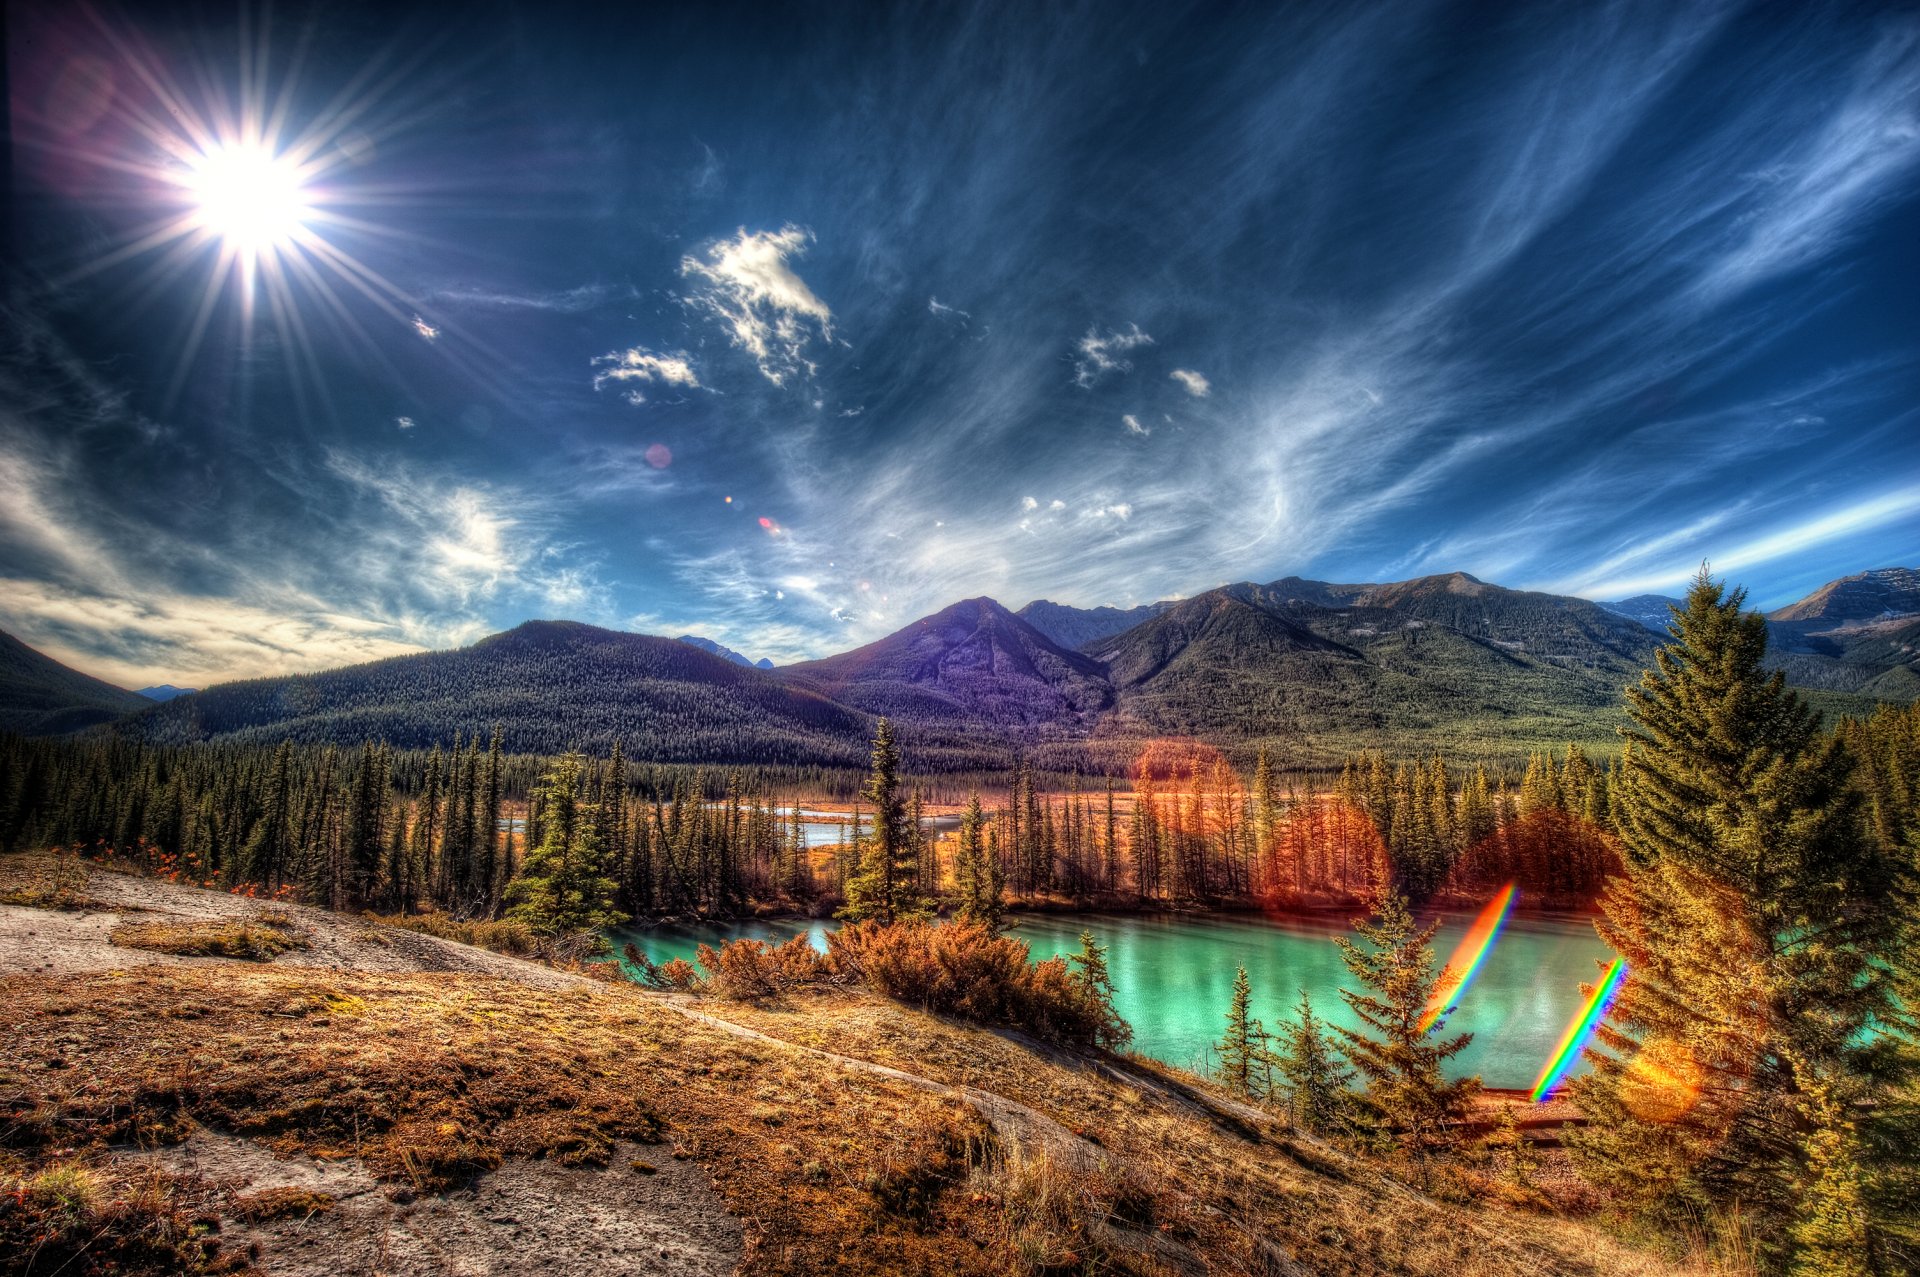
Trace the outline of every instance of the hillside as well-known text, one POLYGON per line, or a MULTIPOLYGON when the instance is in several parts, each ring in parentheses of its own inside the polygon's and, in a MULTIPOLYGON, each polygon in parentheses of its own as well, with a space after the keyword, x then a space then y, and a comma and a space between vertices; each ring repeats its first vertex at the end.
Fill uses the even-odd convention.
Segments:
MULTIPOLYGON (((916 1012, 863 993, 807 988, 761 1007, 589 979, 314 908, 268 904, 95 869, 70 887, 85 909, 0 908, 0 1034, 11 1046, 0 1102, 11 1130, 0 1173, 13 1204, 0 1229, 40 1229, 36 1250, 54 1271, 72 1244, 116 1270, 205 1273, 248 1260, 266 1274, 644 1272, 662 1274, 1260 1273, 1285 1275, 1527 1273, 1658 1277, 1683 1270, 1573 1219, 1503 1205, 1500 1181, 1445 1204, 1186 1075, 1122 1057, 1079 1054, 916 1012), (292 947, 256 962, 154 951, 215 925, 275 932, 292 947)), ((37 862, 0 858, 0 898, 32 888, 37 862)))
POLYGON ((1833 580, 1794 604, 1770 612, 1769 619, 1778 624, 1810 624, 1825 630, 1859 626, 1897 618, 1920 616, 1920 569, 1896 567, 1869 571, 1833 580))
POLYGON ((574 622, 536 621, 456 650, 397 657, 323 673, 229 683, 154 706, 128 722, 126 730, 158 743, 214 739, 343 743, 382 740, 401 747, 419 747, 500 727, 507 750, 549 753, 580 747, 604 752, 620 739, 630 755, 662 762, 789 762, 856 765, 872 723, 863 714, 680 641, 599 629, 574 622))
POLYGON ((1910 701, 1920 696, 1920 570, 1889 567, 1831 581, 1799 601, 1769 613, 1770 644, 1769 664, 1785 671, 1790 681, 1804 687, 1834 694, 1848 694, 1849 703, 1869 704, 1871 699, 1910 701))
POLYGON ((781 668, 779 674, 793 686, 813 689, 867 712, 892 716, 905 724, 985 724, 1021 735, 1075 735, 1083 733, 1112 702, 1112 692, 1100 663, 1060 646, 993 600, 978 598, 960 602, 874 643, 840 655, 781 668))
POLYGON ((1658 639, 1642 627, 1583 600, 1507 590, 1456 574, 1388 585, 1338 585, 1288 578, 1265 586, 1242 583, 1194 597, 1136 628, 1089 648, 1109 668, 1117 690, 1121 734, 1198 736, 1270 742, 1288 756, 1336 764, 1342 751, 1390 740, 1402 751, 1441 746, 1465 753, 1511 753, 1539 742, 1573 740, 1609 744, 1613 738, 1620 690, 1646 664, 1658 639))
POLYGON ((144 697, 69 668, 4 632, 0 632, 0 730, 32 735, 51 735, 82 729, 132 713, 151 703, 144 697))
MULTIPOLYGON (((1621 689, 1636 679, 1666 635, 1650 626, 1666 600, 1650 595, 1613 604, 1504 588, 1459 572, 1393 583, 1341 584, 1292 578, 1227 586, 1184 600, 1131 609, 1076 609, 1039 600, 1014 614, 989 598, 968 599, 856 650, 769 671, 694 635, 671 640, 564 622, 531 622, 458 651, 417 654, 325 673, 224 684, 157 704, 70 671, 8 638, 0 653, 17 671, 0 704, 27 731, 72 730, 136 710, 123 729, 160 743, 220 739, 428 745, 502 726, 508 750, 551 753, 573 746, 604 752, 617 737, 631 755, 661 762, 859 766, 874 715, 899 719, 910 768, 931 772, 1000 768, 1022 750, 1046 767, 1069 771, 1126 767, 1145 741, 1172 736, 1209 740, 1243 760, 1265 745, 1287 766, 1332 766, 1353 750, 1385 746, 1409 754, 1442 747, 1463 758, 1505 759, 1572 741, 1607 750, 1615 745, 1621 689), (1101 634, 1074 649, 1060 637, 1101 634)), ((1893 615, 1914 575, 1901 568, 1847 578, 1774 615, 1770 659, 1830 718, 1920 696, 1920 615, 1893 615)))

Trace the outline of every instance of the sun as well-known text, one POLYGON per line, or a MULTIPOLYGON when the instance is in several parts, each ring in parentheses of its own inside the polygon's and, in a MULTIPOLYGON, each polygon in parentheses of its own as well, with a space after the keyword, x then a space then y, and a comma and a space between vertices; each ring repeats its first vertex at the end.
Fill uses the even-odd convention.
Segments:
POLYGON ((191 165, 186 185, 195 207, 194 220, 199 227, 219 237, 227 247, 249 258, 289 246, 303 229, 311 210, 299 167, 287 157, 276 155, 263 144, 221 144, 202 153, 191 165))

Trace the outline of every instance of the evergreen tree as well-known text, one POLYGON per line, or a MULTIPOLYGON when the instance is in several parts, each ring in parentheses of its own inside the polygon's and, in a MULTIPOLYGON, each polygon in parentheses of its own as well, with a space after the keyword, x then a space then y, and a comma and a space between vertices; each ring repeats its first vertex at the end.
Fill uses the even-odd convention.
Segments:
POLYGON ((1351 1085, 1355 1074, 1344 1064, 1323 1023, 1314 1015, 1308 993, 1303 988, 1295 1020, 1282 1020, 1277 1035, 1279 1046, 1272 1057, 1290 1097, 1292 1120, 1303 1129, 1316 1134, 1330 1134, 1346 1128, 1352 1104, 1351 1085))
POLYGON ((525 922, 538 933, 552 935, 596 932, 627 919, 612 906, 617 885, 607 871, 596 835, 596 812, 580 799, 586 772, 584 760, 577 754, 561 757, 545 776, 540 787, 542 836, 539 843, 528 848, 521 873, 508 887, 509 916, 525 922))
POLYGON ((1224 1084, 1232 1094, 1255 1099, 1264 1093, 1264 1064, 1268 1056, 1268 1036, 1261 1022, 1250 1014, 1251 990, 1247 970, 1242 966, 1237 969, 1229 1008, 1226 1015, 1227 1027, 1224 1037, 1215 1047, 1220 1059, 1218 1071, 1224 1084))
POLYGON ((959 895, 958 916, 961 920, 982 923, 996 935, 1005 924, 1004 883, 997 857, 988 846, 986 838, 986 821, 978 793, 973 792, 962 817, 955 860, 955 872, 959 895))
POLYGON ((1131 1028, 1118 1013, 1113 1004, 1113 987, 1106 959, 1106 947, 1096 943, 1091 932, 1083 930, 1080 936, 1080 950, 1070 958, 1074 968, 1073 977, 1084 1000, 1092 1010, 1098 1022, 1094 1037, 1097 1046, 1110 1050, 1119 1050, 1132 1039, 1131 1028))
POLYGON ((883 717, 877 724, 871 752, 871 771, 863 794, 874 807, 872 832, 863 842, 859 868, 846 884, 846 903, 836 916, 848 921, 871 920, 886 924, 906 918, 926 916, 928 909, 916 890, 912 867, 907 861, 910 850, 905 828, 905 807, 899 791, 899 758, 890 721, 883 717))
POLYGON ((1421 1022, 1439 975, 1431 943, 1439 924, 1417 927, 1403 896, 1389 892, 1378 901, 1371 916, 1353 924, 1359 939, 1339 938, 1343 964, 1362 987, 1359 991, 1342 988, 1341 995, 1363 1024, 1362 1031, 1335 1027, 1340 1049, 1367 1084, 1360 1102, 1379 1132, 1400 1135, 1417 1155, 1444 1136, 1447 1126, 1461 1118, 1480 1084, 1478 1077, 1446 1080, 1442 1066, 1470 1043, 1471 1033, 1444 1039, 1445 1015, 1426 1028, 1421 1022))
POLYGON ((1645 1208, 1669 1214, 1736 1199, 1754 1218, 1771 1260, 1782 1263, 1832 1225, 1810 1223, 1851 1157, 1846 1115, 1883 1085, 1888 1046, 1880 1030, 1896 1016, 1887 981, 1903 879, 1863 827, 1858 793, 1847 785, 1851 759, 1837 740, 1821 736, 1814 713, 1763 667, 1767 623, 1702 570, 1673 624, 1674 639, 1628 696, 1631 719, 1614 808, 1629 867, 1603 894, 1597 930, 1627 964, 1629 974, 1599 1034, 1593 1073, 1573 1084, 1572 1095, 1593 1120, 1575 1142, 1589 1172, 1645 1208))

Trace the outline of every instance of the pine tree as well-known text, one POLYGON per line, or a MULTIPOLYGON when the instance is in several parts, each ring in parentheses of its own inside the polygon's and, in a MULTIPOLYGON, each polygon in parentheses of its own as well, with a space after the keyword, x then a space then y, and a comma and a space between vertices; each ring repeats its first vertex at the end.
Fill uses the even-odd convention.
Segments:
POLYGON ((1113 986, 1106 958, 1107 948, 1096 942, 1091 932, 1083 930, 1080 935, 1080 950, 1070 958, 1075 969, 1073 977, 1083 999, 1092 1011, 1097 1023, 1094 1039, 1096 1045, 1109 1050, 1119 1050, 1131 1040, 1132 1032, 1128 1024, 1118 1013, 1113 1004, 1113 986))
POLYGON ((1439 974, 1431 943, 1439 923, 1417 928, 1404 897, 1388 892, 1377 902, 1370 918, 1355 921, 1359 942, 1342 936, 1338 941, 1343 962, 1362 990, 1341 989, 1341 995, 1363 1024, 1363 1031, 1335 1027, 1340 1049, 1367 1083, 1361 1103, 1380 1132, 1401 1135, 1417 1155, 1442 1138, 1449 1124, 1459 1120, 1479 1086, 1478 1077, 1445 1080, 1442 1066, 1470 1043, 1471 1033, 1444 1039, 1445 1015, 1426 1028, 1421 1023, 1439 974))
POLYGON ((1255 1099, 1264 1093, 1263 1064, 1268 1054, 1268 1036, 1261 1022, 1251 1015, 1251 989, 1247 971, 1244 966, 1237 968, 1229 1008, 1226 1014, 1227 1028, 1224 1037, 1216 1046, 1220 1062, 1218 1071, 1224 1084, 1232 1094, 1255 1099))
POLYGON ((1278 1046, 1272 1058, 1289 1095, 1293 1122, 1314 1134, 1330 1134, 1346 1129, 1351 1116, 1353 1071, 1344 1064, 1324 1025, 1313 1013, 1309 994, 1303 988, 1295 1019, 1282 1021, 1277 1032, 1278 1046))
POLYGON ((872 749, 870 774, 864 793, 874 809, 872 834, 864 840, 859 868, 846 884, 846 904, 836 915, 846 921, 874 920, 883 924, 927 914, 926 902, 916 892, 905 828, 905 808, 899 792, 899 758, 890 721, 883 717, 877 724, 872 749))
POLYGON ((509 916, 525 922, 538 933, 553 935, 592 933, 627 920, 612 905, 617 884, 607 872, 596 836, 595 810, 581 799, 586 769, 584 760, 575 753, 560 758, 541 782, 542 840, 527 850, 521 873, 508 887, 509 916))
POLYGON ((1847 785, 1851 761, 1839 741, 1821 736, 1814 713, 1763 667, 1767 623, 1702 570, 1673 624, 1675 638, 1628 696, 1631 720, 1613 805, 1629 867, 1603 894, 1597 928, 1630 972, 1590 1053, 1595 1069, 1570 1091, 1593 1120, 1574 1143, 1589 1173, 1646 1209, 1666 1214, 1736 1199, 1749 1211, 1773 1260, 1790 1258, 1826 1173, 1820 1161, 1851 1107, 1872 1094, 1888 1053, 1879 1030, 1895 1013, 1886 980, 1903 880, 1862 826, 1859 795, 1847 785))
POLYGON ((981 923, 996 935, 1005 924, 1004 884, 997 858, 989 847, 986 838, 986 821, 977 792, 970 794, 968 805, 962 817, 955 860, 955 873, 959 896, 957 915, 961 920, 981 923))

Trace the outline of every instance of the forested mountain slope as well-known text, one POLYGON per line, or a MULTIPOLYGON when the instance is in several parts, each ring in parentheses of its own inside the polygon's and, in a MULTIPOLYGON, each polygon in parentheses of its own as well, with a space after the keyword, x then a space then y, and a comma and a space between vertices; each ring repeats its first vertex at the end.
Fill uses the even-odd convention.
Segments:
POLYGON ((357 742, 382 740, 400 747, 423 746, 500 727, 507 750, 548 753, 579 747, 604 752, 618 738, 630 755, 665 762, 795 762, 856 765, 861 759, 871 720, 824 697, 676 640, 604 630, 573 622, 535 621, 458 650, 404 656, 317 674, 227 683, 150 708, 128 723, 128 731, 159 742, 215 739, 357 742))
POLYGON ((0 730, 32 735, 56 734, 106 722, 143 708, 150 703, 146 698, 70 668, 4 632, 0 632, 0 730))

